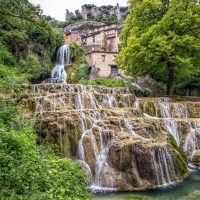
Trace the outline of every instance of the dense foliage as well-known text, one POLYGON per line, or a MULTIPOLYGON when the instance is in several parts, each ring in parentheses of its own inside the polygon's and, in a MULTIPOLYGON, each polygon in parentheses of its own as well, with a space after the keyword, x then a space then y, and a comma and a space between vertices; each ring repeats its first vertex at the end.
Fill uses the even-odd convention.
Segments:
MULTIPOLYGON (((33 125, 21 115, 19 114, 18 109, 10 100, 4 100, 0 97, 0 199, 11 199, 15 200, 22 199, 46 199, 89 199, 90 197, 86 189, 86 178, 82 170, 80 165, 74 163, 68 159, 62 159, 55 155, 49 147, 36 144, 36 134, 33 125)), ((0 0, 0 96, 7 97, 6 93, 17 92, 19 88, 19 84, 31 82, 43 75, 50 72, 51 65, 51 56, 53 58, 57 48, 64 43, 64 38, 62 34, 54 30, 49 24, 41 15, 40 7, 35 7, 26 0, 0 0)), ((18 93, 15 93, 16 98, 18 93)))
POLYGON ((0 69, 0 92, 9 92, 14 89, 16 89, 17 84, 35 80, 42 75, 50 72, 51 63, 51 59, 54 55, 56 49, 64 43, 64 35, 54 30, 45 19, 41 17, 41 10, 39 7, 35 7, 26 0, 7 0, 9 1, 0 0, 0 69))
POLYGON ((186 78, 191 78, 194 76, 199 74, 200 70, 200 62, 199 58, 200 48, 200 7, 197 0, 149 0, 139 1, 133 0, 129 0, 130 8, 130 13, 126 21, 126 25, 120 36, 121 42, 121 51, 117 58, 118 65, 128 74, 135 76, 142 76, 150 73, 156 80, 164 82, 167 86, 167 94, 172 95, 174 84, 178 84, 186 78))
POLYGON ((68 83, 77 83, 79 80, 84 79, 88 79, 89 77, 89 67, 86 61, 86 54, 84 48, 79 46, 78 45, 76 42, 72 42, 70 45, 70 50, 72 58, 73 63, 69 68, 67 71, 68 75, 67 80, 68 83))
POLYGON ((0 199, 41 199, 86 199, 90 198, 86 189, 85 176, 81 170, 80 166, 67 159, 61 159, 53 154, 51 150, 46 146, 38 146, 35 141, 34 131, 30 124, 28 124, 24 118, 19 116, 17 108, 10 104, 6 104, 0 97, 0 172, 0 199))

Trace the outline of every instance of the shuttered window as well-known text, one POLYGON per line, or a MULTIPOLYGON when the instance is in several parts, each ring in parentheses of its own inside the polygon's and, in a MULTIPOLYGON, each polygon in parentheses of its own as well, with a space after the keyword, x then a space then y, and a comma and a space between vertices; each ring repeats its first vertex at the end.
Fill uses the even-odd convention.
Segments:
POLYGON ((117 66, 111 66, 111 74, 117 74, 118 73, 118 69, 117 66))

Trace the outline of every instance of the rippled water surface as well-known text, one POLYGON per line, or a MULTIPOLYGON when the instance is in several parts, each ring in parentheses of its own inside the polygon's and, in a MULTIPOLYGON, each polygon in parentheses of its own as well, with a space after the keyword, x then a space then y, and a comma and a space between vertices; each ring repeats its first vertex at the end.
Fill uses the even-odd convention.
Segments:
POLYGON ((164 188, 158 188, 144 191, 140 192, 122 192, 118 193, 102 194, 98 194, 94 195, 92 199, 95 200, 200 200, 200 171, 194 171, 182 182, 180 182, 173 185, 168 186, 164 188))

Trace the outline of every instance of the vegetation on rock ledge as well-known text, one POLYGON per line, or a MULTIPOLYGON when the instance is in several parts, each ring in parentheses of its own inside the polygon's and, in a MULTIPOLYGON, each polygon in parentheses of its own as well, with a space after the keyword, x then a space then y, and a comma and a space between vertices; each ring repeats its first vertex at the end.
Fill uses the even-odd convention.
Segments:
POLYGON ((126 87, 133 88, 133 86, 130 81, 126 81, 122 79, 118 79, 110 77, 108 78, 97 78, 94 80, 80 80, 79 82, 80 84, 89 85, 100 85, 110 87, 126 87))

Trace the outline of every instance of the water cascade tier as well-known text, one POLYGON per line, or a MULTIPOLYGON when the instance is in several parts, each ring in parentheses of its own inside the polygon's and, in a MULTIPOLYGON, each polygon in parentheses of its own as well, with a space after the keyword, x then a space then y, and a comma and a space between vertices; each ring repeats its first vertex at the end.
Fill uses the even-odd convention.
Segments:
POLYGON ((46 80, 42 82, 59 83, 66 83, 67 74, 65 70, 65 66, 69 65, 70 61, 70 49, 68 45, 64 45, 60 47, 57 52, 56 60, 54 68, 52 70, 51 74, 51 78, 47 80, 46 80))
POLYGON ((199 165, 200 151, 200 103, 198 100, 187 98, 180 100, 162 97, 158 98, 154 98, 142 97, 143 92, 131 90, 127 88, 109 88, 101 86, 90 86, 63 84, 41 84, 37 85, 24 86, 21 103, 32 110, 31 118, 37 122, 38 126, 38 142, 42 142, 47 141, 51 144, 55 144, 59 145, 60 151, 60 156, 72 158, 76 162, 82 163, 83 168, 88 175, 93 178, 87 182, 92 191, 106 190, 140 190, 157 186, 167 185, 181 180, 189 174, 188 167, 188 163, 199 165))

